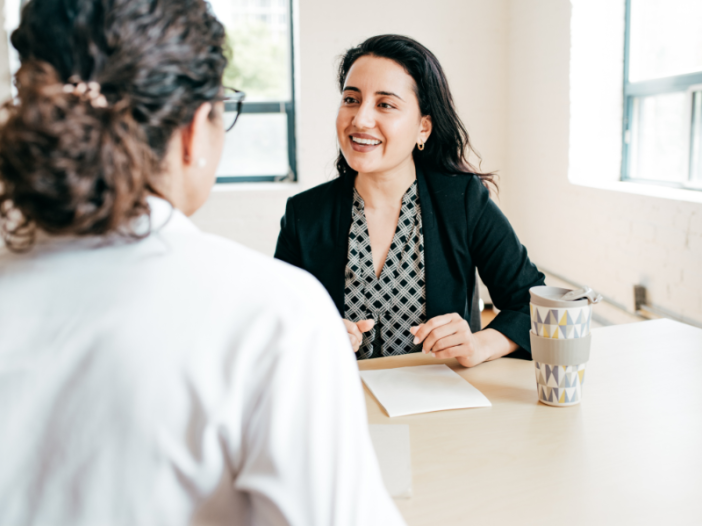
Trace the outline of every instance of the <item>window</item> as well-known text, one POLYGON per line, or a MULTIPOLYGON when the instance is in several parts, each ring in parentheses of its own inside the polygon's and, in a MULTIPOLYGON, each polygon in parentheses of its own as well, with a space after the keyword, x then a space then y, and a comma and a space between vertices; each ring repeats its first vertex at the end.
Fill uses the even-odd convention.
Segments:
POLYGON ((626 0, 625 52, 624 57, 624 105, 622 180, 645 182, 702 190, 702 2, 698 0, 626 0))
MULTIPOLYGON (((236 125, 226 136, 223 154, 217 173, 218 183, 296 180, 296 160, 292 32, 292 0, 208 0, 215 14, 226 28, 228 42, 233 55, 224 75, 224 85, 246 92, 246 100, 236 125)), ((9 35, 19 24, 20 7, 29 0, 5 0, 6 27, 9 35)), ((16 51, 9 45, 10 71, 14 74, 20 66, 16 51)))
POLYGON ((209 0, 215 14, 225 26, 232 57, 224 76, 224 85, 246 92, 246 99, 236 126, 227 134, 222 159, 217 171, 217 183, 265 181, 296 180, 295 129, 292 46, 291 0, 209 0))

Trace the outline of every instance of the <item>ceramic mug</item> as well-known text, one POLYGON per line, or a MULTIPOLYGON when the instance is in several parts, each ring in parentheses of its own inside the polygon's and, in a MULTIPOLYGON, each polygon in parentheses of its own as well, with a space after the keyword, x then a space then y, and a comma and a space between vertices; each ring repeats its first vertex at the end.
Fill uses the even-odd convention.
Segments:
POLYGON ((564 294, 569 293, 570 289, 546 286, 539 286, 530 288, 531 303, 530 301, 531 332, 540 337, 550 339, 567 339, 582 338, 590 334, 590 328, 592 312, 591 302, 586 298, 573 301, 566 301, 561 299, 564 294))
POLYGON ((582 396, 582 387, 584 382, 586 365, 589 360, 591 338, 590 334, 580 338, 562 339, 544 338, 531 333, 530 335, 533 359, 535 363, 537 390, 539 401, 545 404, 558 407, 571 406, 580 403, 582 396))

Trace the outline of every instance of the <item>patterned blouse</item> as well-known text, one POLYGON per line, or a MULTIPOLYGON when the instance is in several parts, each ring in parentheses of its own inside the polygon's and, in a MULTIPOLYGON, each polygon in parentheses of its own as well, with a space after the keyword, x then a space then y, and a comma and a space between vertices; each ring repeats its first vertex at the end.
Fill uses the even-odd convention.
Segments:
POLYGON ((370 241, 364 209, 364 201, 355 188, 352 212, 352 221, 349 236, 347 265, 345 270, 344 317, 354 323, 364 319, 375 319, 374 328, 363 334, 363 341, 357 354, 357 359, 404 354, 420 350, 421 346, 413 344, 414 337, 409 331, 410 327, 425 322, 425 283, 424 246, 420 203, 417 196, 417 182, 415 181, 403 197, 399 220, 389 252, 379 278, 375 275, 370 241))

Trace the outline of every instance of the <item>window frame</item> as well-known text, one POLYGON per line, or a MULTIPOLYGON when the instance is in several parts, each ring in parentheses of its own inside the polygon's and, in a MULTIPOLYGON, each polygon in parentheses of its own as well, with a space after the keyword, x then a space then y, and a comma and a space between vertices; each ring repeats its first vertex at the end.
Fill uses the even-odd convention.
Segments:
POLYGON ((635 82, 629 82, 631 15, 631 0, 625 0, 624 62, 623 83, 623 113, 621 181, 638 183, 659 185, 688 190, 702 191, 702 185, 694 184, 690 177, 692 149, 693 117, 693 93, 702 89, 702 71, 635 82), (686 158, 687 178, 686 182, 679 182, 663 181, 631 177, 629 173, 630 163, 631 144, 634 101, 636 97, 659 95, 685 91, 689 116, 688 122, 689 126, 687 135, 688 139, 686 147, 687 153, 686 158))
MULTIPOLYGON (((216 184, 264 182, 297 182, 297 171, 295 109, 296 96, 295 85, 295 59, 293 12, 293 0, 288 0, 289 18, 289 41, 290 51, 289 55, 290 67, 290 101, 271 101, 243 102, 240 114, 287 114, 287 127, 288 173, 284 175, 253 175, 231 176, 217 176, 216 184)), ((225 106, 225 110, 235 110, 236 103, 229 103, 225 106)))

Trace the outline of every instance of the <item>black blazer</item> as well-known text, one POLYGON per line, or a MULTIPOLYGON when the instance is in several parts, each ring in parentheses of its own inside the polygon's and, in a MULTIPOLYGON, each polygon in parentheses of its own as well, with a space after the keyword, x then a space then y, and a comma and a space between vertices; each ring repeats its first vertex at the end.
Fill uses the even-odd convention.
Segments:
MULTIPOLYGON (((424 170, 417 166, 418 197, 421 205, 425 254, 426 308, 427 319, 453 312, 460 313, 468 322, 475 311, 472 300, 476 282, 476 267, 489 291, 493 302, 500 312, 488 326, 500 332, 521 347, 513 357, 530 358, 530 340, 529 287, 544 284, 544 275, 532 264, 507 219, 490 198, 479 177, 472 174, 451 175, 424 170)), ((344 312, 345 268, 347 261, 348 236, 351 224, 354 176, 344 176, 322 184, 288 199, 274 257, 310 272, 325 286, 343 318, 344 312)))

